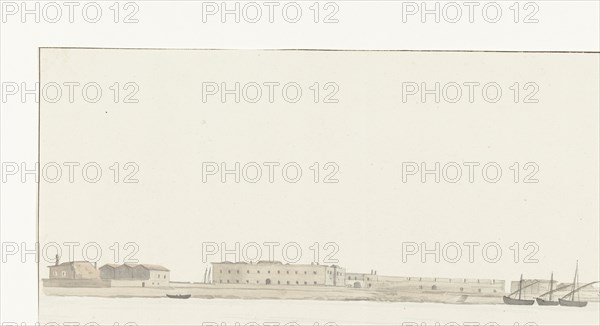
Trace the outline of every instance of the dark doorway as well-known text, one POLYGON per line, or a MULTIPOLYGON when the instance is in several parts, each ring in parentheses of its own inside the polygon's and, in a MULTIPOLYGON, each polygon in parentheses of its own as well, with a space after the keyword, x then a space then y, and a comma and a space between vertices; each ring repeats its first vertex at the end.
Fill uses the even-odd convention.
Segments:
POLYGON ((271 279, 266 279, 265 283, 266 285, 270 285, 271 283, 271 279))

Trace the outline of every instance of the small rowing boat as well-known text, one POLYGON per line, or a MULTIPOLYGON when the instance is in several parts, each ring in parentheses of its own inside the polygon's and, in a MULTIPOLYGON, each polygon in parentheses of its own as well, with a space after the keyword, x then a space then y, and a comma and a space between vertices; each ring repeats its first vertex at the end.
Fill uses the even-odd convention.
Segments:
POLYGON ((191 296, 191 294, 174 294, 176 295, 170 294, 166 294, 167 297, 174 299, 189 299, 191 296))

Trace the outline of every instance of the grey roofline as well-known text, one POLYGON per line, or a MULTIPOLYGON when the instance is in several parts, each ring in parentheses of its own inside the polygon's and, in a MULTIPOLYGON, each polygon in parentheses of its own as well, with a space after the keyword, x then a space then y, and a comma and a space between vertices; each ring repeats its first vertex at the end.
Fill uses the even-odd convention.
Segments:
POLYGON ((114 269, 124 266, 130 268, 136 268, 140 267, 144 268, 148 270, 153 270, 170 271, 169 269, 165 267, 160 265, 144 264, 132 264, 126 263, 121 265, 117 264, 106 264, 100 267, 100 269, 106 267, 110 267, 114 269))

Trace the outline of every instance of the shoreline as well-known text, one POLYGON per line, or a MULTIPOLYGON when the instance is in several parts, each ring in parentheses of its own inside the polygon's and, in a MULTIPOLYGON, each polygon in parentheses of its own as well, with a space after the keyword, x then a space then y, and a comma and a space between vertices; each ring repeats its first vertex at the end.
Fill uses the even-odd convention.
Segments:
POLYGON ((166 294, 191 294, 192 298, 209 299, 269 300, 305 300, 328 301, 358 301, 391 302, 436 303, 471 305, 472 304, 503 304, 502 297, 503 293, 495 295, 485 295, 470 293, 456 293, 441 291, 423 291, 415 292, 400 288, 372 289, 356 289, 352 288, 319 286, 315 287, 297 287, 275 286, 264 287, 248 286, 230 286, 206 284, 171 284, 171 286, 158 288, 122 287, 89 288, 83 287, 40 287, 40 291, 49 296, 70 296, 116 298, 166 298, 166 294))

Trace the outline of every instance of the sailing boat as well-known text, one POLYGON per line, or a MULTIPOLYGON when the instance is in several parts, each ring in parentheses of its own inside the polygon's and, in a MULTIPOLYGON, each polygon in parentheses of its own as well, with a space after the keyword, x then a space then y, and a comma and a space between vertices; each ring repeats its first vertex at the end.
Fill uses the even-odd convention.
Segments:
POLYGON ((586 286, 580 287, 578 285, 579 280, 578 273, 578 263, 577 261, 574 279, 572 286, 572 291, 567 294, 561 298, 559 298, 559 302, 561 306, 576 307, 585 307, 588 303, 585 301, 579 301, 579 295, 578 290, 586 286), (575 294, 577 293, 578 300, 575 302, 575 294))
POLYGON ((535 301, 536 300, 532 300, 522 299, 522 290, 526 288, 536 284, 540 281, 536 281, 524 287, 523 286, 523 277, 522 273, 520 278, 519 285, 519 289, 516 291, 512 293, 507 296, 503 296, 503 300, 505 304, 512 305, 533 305, 535 301), (516 294, 517 292, 518 294, 518 298, 512 298, 512 295, 516 294))
MULTIPOLYGON (((543 306, 558 306, 560 302, 556 301, 552 301, 552 295, 556 290, 553 289, 553 284, 554 282, 553 277, 553 273, 551 274, 550 285, 550 291, 549 291, 545 293, 536 298, 538 305, 543 306), (542 297, 546 295, 549 295, 548 300, 544 300, 542 297)), ((567 286, 561 288, 565 288, 569 286, 568 284, 567 286)))

